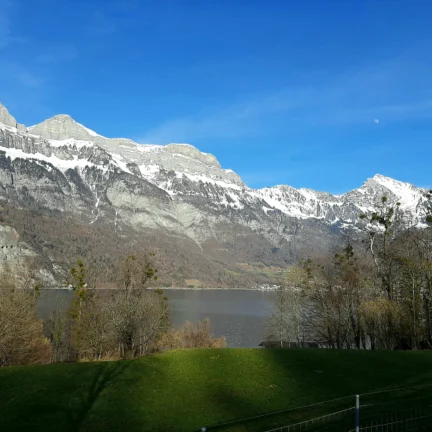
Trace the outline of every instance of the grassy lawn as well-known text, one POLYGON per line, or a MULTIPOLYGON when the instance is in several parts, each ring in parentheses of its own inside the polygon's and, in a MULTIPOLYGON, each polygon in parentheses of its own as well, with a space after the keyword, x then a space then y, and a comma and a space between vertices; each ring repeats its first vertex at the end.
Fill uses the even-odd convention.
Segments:
MULTIPOLYGON (((432 383, 432 352, 382 352, 311 350, 220 349, 216 350, 187 350, 173 351, 151 357, 130 361, 14 367, 0 369, 0 432, 33 431, 132 431, 192 431, 233 420, 354 394, 386 389, 432 383)), ((285 424, 288 420, 309 418, 316 412, 308 410, 288 416, 284 414, 249 423, 207 429, 211 431, 258 431, 285 424)), ((330 411, 354 404, 352 398, 321 409, 330 411)))

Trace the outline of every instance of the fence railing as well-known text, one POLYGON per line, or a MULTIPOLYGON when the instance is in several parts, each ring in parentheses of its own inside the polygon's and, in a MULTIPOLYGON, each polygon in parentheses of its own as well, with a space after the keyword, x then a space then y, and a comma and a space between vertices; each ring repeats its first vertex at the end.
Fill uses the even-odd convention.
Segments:
POLYGON ((423 385, 366 393, 319 402, 315 404, 307 405, 232 421, 202 429, 201 430, 211 432, 222 432, 234 430, 242 430, 254 432, 399 432, 432 431, 432 384, 423 385))
MULTIPOLYGON (((432 397, 426 398, 398 401, 405 404, 418 403, 422 401, 428 400, 428 404, 421 405, 417 408, 401 409, 397 409, 396 403, 389 412, 388 406, 381 404, 365 408, 366 413, 365 417, 360 423, 357 431, 362 432, 397 432, 420 431, 432 430, 432 426, 431 422, 432 418, 432 397), (374 408, 375 413, 369 416, 366 408, 374 408)), ((356 432, 356 429, 352 429, 348 432, 356 432)))
MULTIPOLYGON (((356 406, 293 424, 268 430, 264 432, 302 432, 325 431, 364 432, 410 432, 432 430, 432 404, 422 408, 415 408, 406 410, 392 411, 374 417, 369 415, 362 421, 360 421, 360 416, 355 415, 357 409, 365 411, 366 410, 379 407, 386 404, 375 404, 377 405, 356 406), (349 429, 339 429, 348 423, 347 421, 356 426, 349 429), (347 417, 348 412, 350 417, 347 417)), ((422 400, 427 398, 414 398, 407 400, 403 400, 404 403, 422 400)))
MULTIPOLYGON (((366 421, 363 426, 359 427, 358 431, 363 432, 398 432, 430 431, 432 427, 431 423, 432 419, 432 414, 427 414, 421 415, 413 413, 407 417, 395 412, 379 420, 366 421)), ((356 432, 356 429, 352 429, 347 432, 356 432)))
MULTIPOLYGON (((353 410, 349 403, 351 396, 347 396, 319 402, 316 403, 295 407, 254 416, 230 421, 206 427, 202 427, 199 431, 213 432, 224 431, 230 431, 232 427, 234 428, 240 425, 253 425, 256 423, 267 423, 276 417, 289 417, 295 418, 300 417, 304 418, 303 412, 307 411, 310 412, 322 412, 324 413, 329 410, 331 406, 338 407, 342 403, 344 403, 347 410, 353 410)), ((324 417, 328 415, 323 413, 324 417)), ((296 429, 298 432, 300 429, 296 429)))
POLYGON ((428 386, 418 386, 420 387, 398 389, 388 392, 374 392, 363 396, 367 403, 360 405, 360 395, 356 395, 355 406, 301 422, 265 431, 266 432, 326 431, 361 432, 408 432, 432 430, 432 389, 428 386), (393 398, 395 392, 402 393, 404 397, 397 396, 393 398), (378 400, 367 400, 371 397, 378 397, 378 400), (383 396, 388 400, 380 400, 379 396, 383 396))
POLYGON ((277 428, 266 431, 267 432, 298 432, 307 431, 318 426, 324 425, 330 421, 333 421, 339 417, 355 410, 355 407, 349 408, 311 419, 290 425, 277 428))

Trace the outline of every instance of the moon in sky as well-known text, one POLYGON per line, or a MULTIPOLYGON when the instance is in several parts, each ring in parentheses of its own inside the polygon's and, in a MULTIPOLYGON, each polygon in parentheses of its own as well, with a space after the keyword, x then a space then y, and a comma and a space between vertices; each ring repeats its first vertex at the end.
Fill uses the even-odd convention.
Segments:
POLYGON ((381 121, 379 119, 374 119, 375 124, 377 124, 381 121))

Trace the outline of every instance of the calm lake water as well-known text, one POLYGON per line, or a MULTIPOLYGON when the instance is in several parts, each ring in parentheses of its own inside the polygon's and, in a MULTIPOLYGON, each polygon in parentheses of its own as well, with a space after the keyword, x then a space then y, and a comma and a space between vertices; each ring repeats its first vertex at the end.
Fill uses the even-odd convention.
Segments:
MULTIPOLYGON (((274 293, 270 292, 250 290, 168 290, 163 291, 168 298, 174 326, 179 328, 186 321, 196 322, 210 317, 213 335, 217 337, 226 336, 228 347, 257 347, 263 339, 264 327, 271 308, 271 299, 274 293)), ((48 290, 42 292, 38 302, 38 313, 41 318, 47 318, 54 309, 60 304, 69 304, 72 297, 72 292, 67 290, 48 290)))

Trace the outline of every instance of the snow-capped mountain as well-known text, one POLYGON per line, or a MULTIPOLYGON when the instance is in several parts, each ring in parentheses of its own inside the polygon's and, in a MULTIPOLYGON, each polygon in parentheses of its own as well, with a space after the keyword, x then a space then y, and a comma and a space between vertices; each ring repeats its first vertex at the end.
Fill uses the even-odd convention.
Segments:
POLYGON ((401 203, 400 207, 411 223, 421 224, 424 218, 424 189, 380 175, 367 180, 360 188, 338 196, 303 188, 297 189, 284 185, 260 189, 250 189, 234 171, 222 168, 215 157, 187 144, 149 145, 137 143, 129 139, 104 137, 80 124, 67 115, 58 115, 29 128, 16 122, 4 106, 0 105, 0 202, 9 202, 23 207, 34 206, 79 215, 85 224, 99 223, 110 224, 114 227, 127 226, 137 230, 153 229, 192 240, 203 250, 214 240, 218 243, 213 249, 222 249, 242 242, 249 237, 252 250, 258 242, 260 253, 266 248, 283 255, 286 262, 301 248, 308 247, 321 248, 330 245, 342 230, 355 229, 359 222, 359 215, 371 209, 383 195, 401 203))

